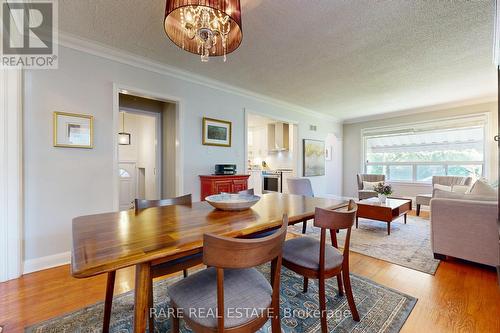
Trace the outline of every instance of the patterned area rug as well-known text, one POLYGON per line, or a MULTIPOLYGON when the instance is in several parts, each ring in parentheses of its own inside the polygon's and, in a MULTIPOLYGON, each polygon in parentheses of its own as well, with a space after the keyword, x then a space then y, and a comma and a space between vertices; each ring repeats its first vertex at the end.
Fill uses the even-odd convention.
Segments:
MULTIPOLYGON (((408 215, 407 224, 404 224, 403 217, 391 223, 391 235, 387 235, 387 223, 359 218, 359 228, 352 227, 350 250, 359 253, 433 275, 437 269, 440 261, 433 258, 430 240, 430 220, 414 216, 408 215)), ((307 235, 319 239, 320 235, 320 229, 313 227, 312 221, 308 221, 307 235)), ((290 231, 301 235, 302 224, 298 224, 290 227, 290 231)), ((345 231, 341 231, 338 235, 339 245, 342 245, 345 239, 345 231)), ((330 241, 329 232, 327 240, 330 241)))
MULTIPOLYGON (((416 298, 412 297, 382 286, 362 277, 351 275, 354 298, 362 321, 358 322, 353 321, 345 296, 340 298, 337 293, 337 284, 335 278, 327 280, 327 308, 330 314, 329 321, 329 331, 342 332, 399 332, 416 303, 416 298)), ((317 285, 314 280, 310 280, 308 293, 302 293, 303 281, 301 277, 284 268, 282 272, 281 299, 282 332, 321 332, 320 319, 313 314, 319 309, 317 285)), ((81 333, 102 332, 102 325, 103 303, 99 303, 60 317, 55 318, 25 329, 25 333, 68 333, 76 332, 81 333)), ((128 333, 133 331, 133 292, 128 292, 115 297, 113 304, 113 312, 111 320, 111 332, 118 333, 128 333)), ((154 286, 155 304, 158 313, 166 312, 169 302, 167 295, 167 286, 179 278, 157 281, 154 286)), ((161 315, 155 322, 155 332, 169 332, 171 320, 161 315)), ((269 278, 270 265, 263 265, 259 269, 269 278)), ((271 332, 270 321, 259 332, 264 333, 271 332)), ((190 331, 181 319, 181 331, 185 333, 190 331)))

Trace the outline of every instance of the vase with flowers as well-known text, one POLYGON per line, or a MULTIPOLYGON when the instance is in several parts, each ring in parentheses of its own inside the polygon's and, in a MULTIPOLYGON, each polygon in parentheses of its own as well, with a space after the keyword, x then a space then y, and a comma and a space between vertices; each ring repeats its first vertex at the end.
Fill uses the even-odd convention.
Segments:
POLYGON ((389 184, 379 183, 378 185, 374 187, 374 191, 378 194, 378 196, 380 203, 386 203, 387 197, 393 193, 393 190, 391 185, 389 184))

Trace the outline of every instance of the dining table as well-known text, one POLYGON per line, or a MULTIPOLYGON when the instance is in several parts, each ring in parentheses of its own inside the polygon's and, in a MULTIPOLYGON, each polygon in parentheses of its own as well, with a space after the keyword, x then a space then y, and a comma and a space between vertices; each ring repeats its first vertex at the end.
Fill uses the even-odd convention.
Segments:
POLYGON ((279 228, 284 214, 288 216, 290 225, 309 219, 313 219, 316 207, 327 209, 339 209, 348 205, 348 201, 340 198, 323 198, 277 193, 263 194, 261 198, 252 208, 241 211, 224 211, 215 209, 206 202, 197 202, 192 204, 150 208, 136 211, 131 210, 90 215, 73 218, 72 225, 71 275, 76 278, 86 278, 115 271, 126 267, 135 266, 134 315, 134 332, 145 332, 148 316, 148 298, 150 286, 151 266, 186 257, 203 251, 203 235, 209 233, 229 237, 238 237, 243 238, 279 228))

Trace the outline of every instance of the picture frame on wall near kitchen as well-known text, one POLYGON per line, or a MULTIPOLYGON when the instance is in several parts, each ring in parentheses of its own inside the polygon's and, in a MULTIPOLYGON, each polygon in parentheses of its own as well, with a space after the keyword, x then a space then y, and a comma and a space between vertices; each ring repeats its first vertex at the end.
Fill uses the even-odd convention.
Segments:
POLYGON ((320 140, 303 139, 303 176, 306 177, 325 176, 325 142, 320 140))
POLYGON ((231 147, 232 133, 232 123, 228 121, 220 120, 211 118, 203 117, 202 145, 218 146, 227 147, 231 147))
POLYGON ((89 149, 93 148, 93 116, 89 115, 60 112, 53 112, 53 143, 54 147, 75 148, 84 148, 89 149))

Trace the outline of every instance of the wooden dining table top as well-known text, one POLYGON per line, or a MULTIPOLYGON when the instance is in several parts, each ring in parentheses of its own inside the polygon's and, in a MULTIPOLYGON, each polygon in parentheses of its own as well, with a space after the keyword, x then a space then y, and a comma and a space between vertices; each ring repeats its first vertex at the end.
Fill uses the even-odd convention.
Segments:
POLYGON ((188 205, 178 205, 145 209, 137 212, 132 210, 84 216, 73 219, 72 231, 73 237, 71 267, 72 275, 80 279, 112 271, 144 262, 166 261, 201 252, 203 247, 203 234, 210 233, 231 237, 243 237, 279 227, 282 222, 282 214, 287 214, 291 224, 313 217, 315 208, 336 209, 346 206, 348 201, 337 198, 322 198, 276 193, 264 194, 260 201, 249 210, 231 212, 217 210, 205 202, 199 202, 188 205))

